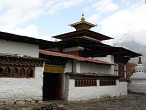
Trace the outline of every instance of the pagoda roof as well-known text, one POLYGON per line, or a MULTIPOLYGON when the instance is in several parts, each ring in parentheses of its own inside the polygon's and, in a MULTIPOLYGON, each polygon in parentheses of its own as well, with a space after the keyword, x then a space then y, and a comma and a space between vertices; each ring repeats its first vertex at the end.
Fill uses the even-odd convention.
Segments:
MULTIPOLYGON (((67 39, 62 41, 58 41, 60 47, 61 46, 65 48, 70 47, 80 46, 85 47, 93 45, 100 46, 109 46, 109 45, 96 41, 90 41, 86 39, 78 38, 74 38, 70 39, 67 39)), ((56 46, 57 46, 57 45, 56 44, 56 46)))
POLYGON ((92 39, 103 41, 101 40, 105 40, 114 39, 112 38, 107 36, 93 31, 85 29, 81 30, 79 30, 75 31, 62 34, 54 36, 52 37, 55 38, 65 40, 66 39, 77 38, 81 37, 80 38, 85 36, 89 38, 94 38, 92 39))
POLYGON ((73 27, 77 25, 82 24, 90 25, 92 27, 96 26, 96 25, 86 21, 81 21, 83 20, 80 21, 69 25, 73 27))

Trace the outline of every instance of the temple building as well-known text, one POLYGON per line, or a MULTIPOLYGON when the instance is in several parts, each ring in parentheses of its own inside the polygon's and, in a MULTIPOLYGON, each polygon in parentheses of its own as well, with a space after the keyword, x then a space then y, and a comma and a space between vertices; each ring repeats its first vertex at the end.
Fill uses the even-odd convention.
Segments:
POLYGON ((145 67, 142 63, 141 58, 140 56, 139 59, 137 66, 135 66, 135 73, 133 73, 133 75, 129 78, 131 79, 131 83, 128 84, 128 89, 130 92, 145 93, 146 93, 146 74, 145 67))
POLYGON ((111 97, 123 95, 127 95, 127 83, 125 79, 126 73, 126 63, 132 58, 136 57, 141 56, 140 54, 124 48, 122 47, 115 47, 102 43, 102 41, 112 39, 112 38, 96 32, 89 30, 96 25, 89 23, 85 19, 83 14, 80 21, 69 25, 77 29, 74 31, 54 36, 52 37, 60 40, 57 42, 53 42, 40 39, 33 38, 25 36, 17 35, 5 32, 0 32, 0 83, 1 87, 0 92, 0 104, 6 104, 10 103, 13 104, 22 103, 43 101, 50 100, 66 100, 70 101, 81 100, 87 100, 107 97, 111 97))
MULTIPOLYGON (((126 75, 126 64, 129 60, 131 58, 140 56, 141 55, 130 50, 128 50, 122 47, 115 47, 105 44, 102 43, 102 41, 112 39, 114 38, 112 38, 90 30, 92 27, 97 26, 93 24, 86 21, 85 20, 84 16, 83 14, 80 21, 69 25, 76 29, 75 31, 62 34, 55 36, 52 37, 58 39, 59 39, 58 44, 50 48, 44 50, 40 50, 40 57, 48 60, 50 60, 46 57, 50 55, 50 53, 62 57, 64 57, 69 58, 64 66, 64 70, 62 84, 62 91, 61 95, 63 99, 68 100, 74 101, 75 100, 86 100, 99 98, 106 97, 111 97, 115 96, 126 95, 127 93, 127 83, 125 79, 126 75)), ((46 74, 51 77, 51 74, 53 75, 53 73, 50 74, 46 71, 45 75, 46 74)), ((49 94, 49 89, 45 91, 49 94)), ((48 98, 49 100, 49 95, 48 98)), ((47 101, 47 96, 46 99, 47 101)))

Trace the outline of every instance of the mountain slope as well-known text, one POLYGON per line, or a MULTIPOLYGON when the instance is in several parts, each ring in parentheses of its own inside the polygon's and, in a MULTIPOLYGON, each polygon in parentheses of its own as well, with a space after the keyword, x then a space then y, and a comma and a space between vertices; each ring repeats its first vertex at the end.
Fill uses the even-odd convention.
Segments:
MULTIPOLYGON (((143 45, 137 42, 133 41, 127 41, 119 43, 114 43, 114 46, 120 46, 131 50, 138 53, 142 54, 142 60, 143 64, 145 64, 146 66, 146 45, 143 45)), ((137 63, 138 62, 138 58, 132 58, 129 62, 137 63)))

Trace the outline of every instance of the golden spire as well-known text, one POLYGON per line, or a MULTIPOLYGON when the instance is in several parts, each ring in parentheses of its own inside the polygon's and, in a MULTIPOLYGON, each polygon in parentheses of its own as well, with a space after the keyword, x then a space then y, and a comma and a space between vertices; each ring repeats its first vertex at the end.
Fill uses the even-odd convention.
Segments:
POLYGON ((69 25, 75 28, 77 30, 84 30, 84 29, 88 30, 93 27, 97 25, 95 25, 89 22, 85 21, 84 14, 83 12, 82 14, 81 21, 71 24, 69 25))
POLYGON ((83 12, 82 14, 81 21, 85 21, 84 14, 83 12))

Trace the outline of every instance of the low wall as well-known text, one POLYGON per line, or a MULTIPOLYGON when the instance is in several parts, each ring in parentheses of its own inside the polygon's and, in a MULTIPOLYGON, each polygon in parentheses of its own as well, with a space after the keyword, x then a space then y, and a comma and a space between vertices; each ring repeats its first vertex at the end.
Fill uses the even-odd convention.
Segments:
POLYGON ((0 78, 0 104, 15 104, 20 103, 35 102, 42 101, 42 95, 43 79, 43 67, 35 67, 35 77, 33 78, 0 78))
POLYGON ((65 94, 66 92, 65 97, 65 99, 69 101, 85 100, 99 99, 100 98, 112 97, 116 96, 125 95, 127 94, 127 82, 119 82, 119 80, 116 80, 116 85, 104 86, 99 86, 99 80, 97 80, 97 86, 91 86, 79 87, 75 87, 75 79, 69 79, 68 76, 66 80, 68 79, 70 80, 66 81, 66 89, 65 94))

